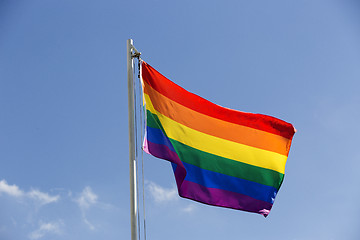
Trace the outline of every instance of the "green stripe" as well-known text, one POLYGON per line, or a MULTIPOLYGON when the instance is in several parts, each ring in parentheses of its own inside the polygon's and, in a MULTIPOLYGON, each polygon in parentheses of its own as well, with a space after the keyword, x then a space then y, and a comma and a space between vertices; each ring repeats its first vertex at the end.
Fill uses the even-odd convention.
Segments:
MULTIPOLYGON (((278 172, 273 170, 259 167, 240 162, 230 159, 222 157, 199 150, 186 145, 170 138, 169 138, 174 148, 182 161, 210 171, 216 172, 235 177, 259 183, 265 185, 274 187, 279 190, 284 177, 284 174, 278 172)), ((157 116, 149 111, 147 111, 147 123, 149 127, 156 128, 164 130, 157 116)))
POLYGON ((274 188, 279 189, 283 179, 284 175, 281 173, 268 169, 262 168, 225 158, 202 151, 188 146, 172 139, 170 139, 171 142, 179 156, 182 161, 199 167, 208 170, 243 179, 269 186, 276 187, 274 188))
POLYGON ((152 128, 156 128, 161 129, 164 133, 164 130, 159 119, 157 115, 153 114, 148 110, 147 111, 146 117, 147 122, 147 126, 151 127, 152 128))

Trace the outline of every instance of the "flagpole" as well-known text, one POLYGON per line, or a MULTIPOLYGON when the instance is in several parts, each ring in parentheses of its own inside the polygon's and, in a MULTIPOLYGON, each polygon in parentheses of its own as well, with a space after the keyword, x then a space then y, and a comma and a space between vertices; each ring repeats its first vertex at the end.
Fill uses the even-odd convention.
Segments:
POLYGON ((134 114, 134 90, 133 73, 134 65, 133 58, 134 56, 133 51, 135 52, 135 56, 140 53, 134 48, 132 39, 127 39, 127 65, 128 87, 128 115, 129 137, 129 165, 130 187, 130 214, 131 236, 131 240, 137 240, 137 208, 136 185, 136 169, 135 146, 135 142, 134 131, 135 127, 134 114))

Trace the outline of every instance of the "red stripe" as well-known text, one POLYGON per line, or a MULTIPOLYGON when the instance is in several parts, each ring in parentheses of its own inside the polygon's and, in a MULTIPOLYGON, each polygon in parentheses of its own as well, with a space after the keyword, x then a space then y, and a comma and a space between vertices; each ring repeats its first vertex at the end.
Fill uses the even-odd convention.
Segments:
POLYGON ((193 110, 212 117, 233 123, 257 129, 282 136, 291 140, 295 132, 293 125, 282 120, 266 115, 242 112, 222 107, 188 91, 177 85, 165 77, 147 63, 143 62, 142 65, 142 79, 156 90, 165 96, 178 103, 193 110))

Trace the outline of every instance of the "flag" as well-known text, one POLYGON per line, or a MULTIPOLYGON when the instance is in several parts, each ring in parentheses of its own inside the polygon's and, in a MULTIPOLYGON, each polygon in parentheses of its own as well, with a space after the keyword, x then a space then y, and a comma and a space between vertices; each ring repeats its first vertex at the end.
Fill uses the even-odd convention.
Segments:
POLYGON ((295 129, 293 125, 282 120, 266 115, 242 112, 219 106, 199 96, 187 91, 166 78, 144 61, 142 62, 141 77, 146 115, 146 129, 143 150, 156 157, 170 161, 172 165, 178 190, 180 196, 207 204, 262 214, 266 217, 271 209, 278 191, 284 179, 285 166, 295 129))

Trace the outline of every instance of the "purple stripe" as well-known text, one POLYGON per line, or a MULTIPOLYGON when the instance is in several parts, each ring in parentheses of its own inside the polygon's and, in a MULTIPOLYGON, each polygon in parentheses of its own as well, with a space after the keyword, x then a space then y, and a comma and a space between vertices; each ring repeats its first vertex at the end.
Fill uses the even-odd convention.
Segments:
POLYGON ((272 207, 272 204, 267 202, 255 199, 246 195, 220 189, 212 188, 208 188, 193 182, 185 181, 182 182, 181 188, 179 188, 179 192, 180 196, 201 202, 206 204, 235 209, 251 212, 262 214, 266 217, 269 213, 272 207))
POLYGON ((217 206, 252 212, 261 214, 266 217, 269 213, 272 207, 272 204, 267 202, 255 199, 246 195, 225 190, 213 188, 208 188, 196 183, 184 180, 186 175, 186 171, 183 164, 179 158, 176 152, 170 150, 166 145, 158 144, 146 140, 147 149, 151 155, 177 164, 177 167, 175 171, 175 177, 179 193, 180 196, 186 198, 207 204, 217 206))
POLYGON ((176 152, 170 150, 166 145, 158 144, 146 140, 147 142, 147 149, 151 155, 171 162, 177 164, 177 167, 174 173, 178 189, 180 189, 186 175, 186 171, 183 164, 179 158, 176 152))
POLYGON ((177 164, 181 164, 181 162, 176 152, 172 151, 165 145, 154 143, 147 140, 147 151, 152 155, 159 158, 173 162, 177 164))

